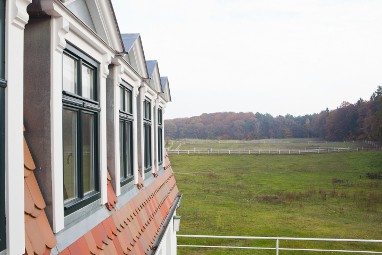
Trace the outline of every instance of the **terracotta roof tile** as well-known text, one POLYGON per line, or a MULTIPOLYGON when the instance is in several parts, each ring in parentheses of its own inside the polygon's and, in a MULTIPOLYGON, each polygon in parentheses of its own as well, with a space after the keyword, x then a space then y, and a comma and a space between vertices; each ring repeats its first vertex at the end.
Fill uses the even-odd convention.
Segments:
POLYGON ((40 229, 41 237, 44 241, 45 245, 50 249, 54 248, 56 245, 57 244, 53 233, 51 230, 47 217, 45 212, 43 210, 43 212, 40 217, 39 216, 36 220, 36 222, 40 229))
MULTIPOLYGON (((132 247, 130 243, 129 242, 128 238, 127 233, 126 231, 122 231, 118 236, 117 238, 121 246, 121 248, 124 254, 126 254, 128 253, 128 249, 132 247)), ((116 241, 116 240, 117 239, 113 240, 116 241)))
POLYGON ((98 255, 99 253, 99 249, 97 247, 96 243, 92 234, 92 232, 89 232, 85 234, 84 237, 85 240, 89 249, 90 253, 94 255, 98 255))
POLYGON ((86 240, 85 241, 84 237, 82 237, 68 247, 68 249, 71 255, 86 255, 90 254, 89 248, 88 248, 86 240))
POLYGON ((95 241, 98 248, 102 250, 103 244, 103 243, 107 244, 108 242, 107 234, 102 224, 99 224, 91 230, 92 233, 95 241))
POLYGON ((67 248, 63 250, 60 254, 61 255, 71 255, 69 249, 67 248))
POLYGON ((25 254, 50 254, 50 249, 56 246, 56 241, 52 230, 50 226, 44 210, 46 206, 45 202, 33 171, 36 167, 25 139, 24 137, 24 208, 25 230, 25 254))
POLYGON ((29 190, 35 206, 36 207, 41 210, 45 208, 46 206, 45 202, 42 195, 38 184, 34 174, 32 174, 27 178, 25 178, 25 183, 29 189, 29 190))
POLYGON ((107 196, 108 200, 106 204, 106 206, 110 211, 114 209, 116 204, 117 204, 118 200, 114 190, 112 186, 111 179, 109 172, 108 171, 107 184, 107 196))
POLYGON ((123 251, 123 249, 120 242, 118 238, 115 238, 113 241, 115 249, 117 253, 115 254, 121 254, 125 253, 123 251))
MULTIPOLYGON (((30 218, 25 221, 25 229, 32 248, 33 248, 34 254, 39 255, 41 255, 45 253, 46 247, 44 240, 41 238, 40 229, 35 220, 31 218, 30 218)), ((26 215, 25 217, 31 217, 27 215, 26 215)))
POLYGON ((28 255, 34 255, 33 247, 26 232, 25 233, 25 254, 28 255))
POLYGON ((26 142, 25 137, 24 140, 24 166, 29 170, 34 170, 36 167, 31 155, 29 148, 26 142))

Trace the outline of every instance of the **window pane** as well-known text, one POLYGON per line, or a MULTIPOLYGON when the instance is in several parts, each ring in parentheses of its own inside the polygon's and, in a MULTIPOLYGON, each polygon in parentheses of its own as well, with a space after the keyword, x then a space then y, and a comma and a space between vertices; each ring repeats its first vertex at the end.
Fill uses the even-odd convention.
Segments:
POLYGON ((76 60, 65 54, 63 56, 63 90, 66 91, 73 93, 78 94, 77 81, 77 60, 76 60))
POLYGON ((145 149, 144 147, 145 161, 145 168, 147 168, 151 167, 151 126, 149 125, 144 125, 144 136, 145 142, 144 140, 145 149))
POLYGON ((125 158, 126 158, 127 171, 127 175, 132 175, 132 165, 133 161, 132 152, 132 122, 128 121, 127 123, 126 121, 126 154, 125 158))
POLYGON ((126 110, 128 113, 132 113, 132 92, 130 90, 126 90, 126 110))
POLYGON ((82 116, 82 157, 83 179, 83 188, 84 194, 88 193, 95 190, 95 186, 94 173, 95 169, 94 164, 95 160, 94 159, 94 115, 84 113, 82 116))
POLYGON ((163 160, 163 156, 162 158, 163 152, 162 137, 162 129, 160 126, 158 129, 158 161, 161 163, 163 160))
POLYGON ((85 65, 82 65, 82 96, 86 98, 93 99, 94 99, 94 85, 93 78, 94 73, 93 69, 92 69, 85 65))
POLYGON ((120 121, 120 178, 123 179, 125 178, 124 163, 124 157, 125 153, 124 146, 124 139, 125 141, 124 134, 124 122, 120 121))
POLYGON ((78 196, 76 181, 77 183, 77 152, 76 148, 77 134, 77 112, 66 109, 64 109, 63 114, 63 152, 64 174, 64 200, 68 201, 78 196))
POLYGON ((125 100, 124 91, 125 91, 121 86, 120 88, 120 109, 121 111, 125 111, 125 100))

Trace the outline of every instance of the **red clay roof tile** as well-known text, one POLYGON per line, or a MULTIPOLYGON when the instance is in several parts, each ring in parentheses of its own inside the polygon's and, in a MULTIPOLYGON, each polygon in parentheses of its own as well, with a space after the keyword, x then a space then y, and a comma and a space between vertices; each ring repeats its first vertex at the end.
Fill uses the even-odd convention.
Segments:
POLYGON ((90 253, 94 255, 98 255, 99 253, 99 249, 98 249, 95 241, 91 231, 89 232, 87 232, 84 236, 84 238, 86 242, 89 249, 90 253))
POLYGON ((24 140, 24 166, 29 170, 34 170, 36 167, 31 155, 29 148, 26 142, 25 137, 24 140))
POLYGON ((71 255, 71 254, 68 248, 64 249, 61 253, 60 251, 60 255, 71 255))
POLYGON ((86 255, 90 254, 90 252, 87 245, 86 240, 82 237, 68 247, 68 249, 71 255, 86 255))
POLYGON ((32 174, 27 178, 25 178, 26 183, 28 187, 34 203, 36 207, 40 209, 44 209, 46 206, 45 202, 42 195, 38 184, 34 174, 32 174))
POLYGON ((42 211, 42 212, 41 216, 36 219, 36 222, 40 229, 41 237, 44 241, 46 246, 50 249, 54 248, 57 245, 54 234, 53 233, 49 224, 45 211, 42 211))
POLYGON ((34 255, 33 247, 26 232, 25 233, 25 254, 28 255, 34 255))
MULTIPOLYGON (((27 219, 25 222, 25 229, 29 240, 33 249, 34 253, 38 255, 42 255, 45 251, 46 250, 46 246, 44 241, 41 237, 40 231, 39 227, 34 219, 27 219)), ((31 216, 25 215, 25 217, 29 217, 31 216)))
POLYGON ((117 204, 118 200, 114 190, 112 186, 111 179, 109 172, 108 172, 107 189, 107 194, 108 200, 106 204, 107 207, 110 211, 114 209, 116 204, 117 204))
POLYGON ((113 241, 115 249, 118 255, 119 254, 123 254, 123 250, 120 243, 118 238, 115 238, 113 241))
POLYGON ((97 248, 102 250, 103 245, 103 241, 106 237, 107 240, 107 236, 104 229, 103 228, 101 224, 99 224, 91 230, 92 234, 96 244, 97 248))

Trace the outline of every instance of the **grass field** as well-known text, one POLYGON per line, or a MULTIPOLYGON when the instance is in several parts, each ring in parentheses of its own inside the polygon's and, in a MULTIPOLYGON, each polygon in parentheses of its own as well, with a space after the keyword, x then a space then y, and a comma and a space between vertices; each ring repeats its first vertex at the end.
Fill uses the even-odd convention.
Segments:
MULTIPOLYGON (((177 213, 182 216, 180 234, 235 235, 305 237, 340 238, 382 239, 382 151, 372 151, 370 152, 298 155, 171 155, 170 157, 180 191, 184 194, 181 206, 177 213)), ((178 238, 179 244, 248 245, 262 246, 267 242, 242 241, 232 240, 228 241, 178 238)), ((275 251, 243 251, 179 248, 179 254, 275 254, 275 251)), ((309 243, 285 243, 281 245, 327 248, 333 247, 329 244, 309 243)), ((306 252, 302 253, 284 251, 279 254, 324 254, 306 252)), ((369 245, 367 249, 373 248, 382 252, 382 245, 369 245)), ((350 247, 335 243, 335 248, 348 248, 350 247)), ((361 249, 366 247, 352 243, 352 247, 361 249)))

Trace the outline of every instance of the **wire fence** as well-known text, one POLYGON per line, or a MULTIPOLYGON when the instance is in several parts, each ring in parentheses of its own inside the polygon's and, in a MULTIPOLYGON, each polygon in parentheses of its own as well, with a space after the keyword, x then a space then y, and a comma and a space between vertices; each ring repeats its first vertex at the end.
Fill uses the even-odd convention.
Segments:
POLYGON ((362 244, 362 248, 371 244, 375 244, 382 245, 382 240, 353 239, 342 239, 320 238, 305 238, 283 237, 267 237, 245 236, 222 236, 200 235, 177 235, 177 237, 186 238, 211 239, 225 239, 248 240, 265 240, 273 242, 274 245, 270 246, 263 246, 257 247, 253 246, 211 245, 180 244, 178 244, 178 247, 189 248, 221 249, 230 249, 253 250, 274 250, 276 255, 280 255, 282 251, 289 251, 312 252, 329 252, 332 254, 346 253, 365 254, 382 254, 381 246, 379 246, 380 250, 362 250, 352 247, 352 245, 348 245, 346 249, 342 248, 333 249, 319 248, 315 248, 311 247, 309 248, 303 247, 302 242, 327 243, 353 243, 351 244, 357 243, 362 244), (298 242, 293 247, 286 245, 288 241, 298 242), (300 243, 301 246, 297 245, 300 243))

